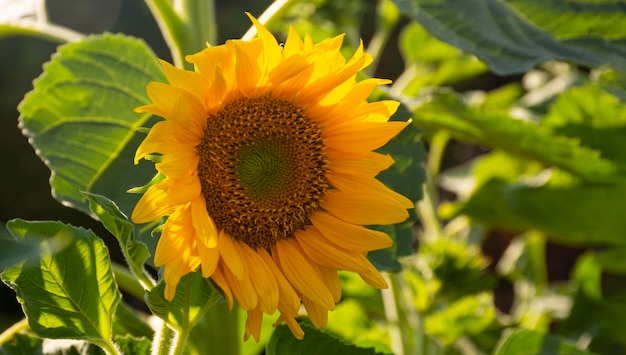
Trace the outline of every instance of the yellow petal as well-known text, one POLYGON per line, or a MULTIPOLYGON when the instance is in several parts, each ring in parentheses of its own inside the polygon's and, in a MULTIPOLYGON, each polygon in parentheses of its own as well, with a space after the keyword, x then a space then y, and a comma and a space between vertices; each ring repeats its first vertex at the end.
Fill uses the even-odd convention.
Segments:
POLYGON ((379 196, 385 196, 393 200, 405 209, 410 209, 415 207, 412 201, 400 194, 390 189, 378 180, 372 177, 357 176, 337 173, 329 173, 326 177, 332 186, 342 191, 353 192, 357 192, 368 191, 368 194, 375 194, 379 196))
POLYGON ((349 223, 342 220, 326 212, 315 212, 310 217, 311 221, 321 234, 330 241, 344 248, 349 250, 368 251, 387 248, 391 246, 393 242, 389 236, 382 232, 369 229, 362 226, 349 223))
POLYGON ((319 268, 322 278, 329 289, 334 298, 335 302, 339 302, 341 298, 342 291, 339 276, 335 268, 331 268, 320 266, 319 268))
POLYGON ((326 327, 328 319, 328 309, 312 301, 305 297, 303 297, 302 300, 303 304, 305 307, 312 323, 319 329, 326 327))
POLYGON ((218 237, 218 245, 221 257, 227 267, 237 279, 243 279, 244 277, 248 277, 248 271, 247 264, 241 251, 238 242, 222 231, 220 231, 218 237))
POLYGON ((259 305, 262 311, 268 314, 273 314, 278 305, 279 293, 278 285, 274 274, 262 258, 248 246, 244 243, 241 243, 241 248, 249 265, 254 266, 248 268, 250 276, 250 279, 259 299, 259 305))
POLYGON ((245 275, 240 279, 236 278, 236 276, 231 272, 230 268, 226 267, 223 270, 225 278, 233 294, 239 303, 241 307, 245 310, 251 310, 257 307, 258 303, 258 296, 253 286, 249 276, 245 275))
POLYGON ((304 231, 296 231, 295 236, 302 248, 311 259, 318 264, 343 270, 364 272, 368 270, 368 260, 359 251, 348 250, 330 242, 319 233, 315 227, 309 227, 304 231))
POLYGON ((161 121, 154 124, 154 125, 150 130, 147 136, 139 146, 135 154, 134 160, 134 164, 138 164, 139 160, 152 153, 163 153, 164 148, 175 141, 172 132, 172 122, 161 121))
POLYGON ((304 333, 294 316, 292 316, 285 314, 281 314, 281 315, 278 319, 274 324, 275 327, 277 325, 285 321, 292 333, 297 339, 302 340, 304 337, 304 333))
POLYGON ((328 309, 334 309, 334 298, 325 285, 317 272, 304 256, 296 241, 289 238, 278 241, 272 249, 272 255, 278 263, 287 279, 300 294, 305 295, 314 302, 324 306, 328 309))
POLYGON ((246 321, 245 328, 244 341, 248 340, 251 334, 257 343, 259 342, 262 323, 263 312, 259 308, 255 308, 255 309, 247 311, 248 316, 246 321))
POLYGON ((279 298, 279 304, 278 306, 281 310, 281 312, 290 314, 293 316, 297 315, 298 310, 300 306, 300 302, 299 298, 291 285, 287 280, 282 272, 278 268, 272 258, 265 249, 259 248, 257 251, 258 255, 263 259, 265 263, 273 273, 278 286, 279 298))
POLYGON ((370 271, 363 273, 359 273, 359 276, 369 285, 376 288, 381 289, 385 289, 389 286, 386 281, 382 276, 378 270, 372 265, 370 271))
POLYGON ((211 277, 214 282, 218 285, 224 294, 224 295, 227 300, 230 309, 232 310, 233 304, 233 299, 231 290, 229 285, 224 276, 223 267, 224 267, 223 263, 219 263, 217 268, 214 271, 211 277))
POLYGON ((293 27, 294 26, 289 26, 289 30, 287 38, 284 45, 282 53, 285 58, 287 58, 295 54, 301 53, 304 49, 304 44, 302 40, 297 32, 293 27))
POLYGON ((323 197, 319 204, 327 211, 346 222, 360 225, 387 224, 394 224, 406 220, 409 216, 407 209, 393 198, 386 194, 369 191, 365 194, 361 191, 345 191, 333 190, 323 197))
POLYGON ((184 89, 195 96, 199 102, 204 102, 204 100, 207 88, 207 83, 205 79, 197 73, 180 69, 163 60, 158 59, 168 80, 172 86, 184 89))
POLYGON ((326 127, 322 132, 324 144, 328 146, 341 151, 352 152, 371 151, 380 148, 395 136, 407 126, 410 122, 361 122, 357 124, 351 123, 326 127))
POLYGON ((264 62, 264 68, 268 71, 275 67, 280 59, 281 53, 281 49, 277 42, 275 37, 260 23, 250 13, 246 12, 246 14, 252 22, 255 27, 257 31, 258 37, 262 40, 264 48, 263 50, 264 62))
POLYGON ((176 179, 182 179, 190 175, 196 171, 199 160, 199 157, 194 147, 175 142, 171 142, 166 148, 161 161, 155 165, 158 171, 171 178, 176 179))
POLYGON ((199 240, 202 244, 209 248, 214 248, 217 246, 218 236, 218 231, 212 219, 209 215, 207 211, 206 203, 202 195, 192 201, 191 210, 194 229, 199 240))
POLYGON ((163 199, 163 203, 167 205, 178 205, 187 203, 194 200, 201 195, 201 187, 199 179, 195 174, 178 180, 172 180, 172 184, 168 191, 167 196, 163 199))
POLYGON ((329 157, 329 161, 328 165, 330 170, 334 173, 358 175, 362 176, 373 177, 377 175, 380 172, 390 167, 394 162, 393 158, 389 155, 385 155, 374 152, 369 152, 366 157, 351 159, 337 159, 329 157))
POLYGON ((217 267, 218 263, 220 259, 219 254, 219 249, 216 247, 208 247, 202 243, 197 243, 197 249, 201 263, 201 270, 202 276, 206 278, 211 277, 214 273, 217 267))
POLYGON ((236 67, 235 76, 238 90, 248 97, 256 96, 257 83, 259 82, 261 72, 258 64, 256 60, 258 59, 252 56, 258 56, 262 51, 262 44, 259 40, 254 40, 250 42, 244 42, 236 40, 231 40, 225 44, 234 51, 236 58, 236 67))
POLYGON ((168 197, 167 192, 160 188, 159 184, 149 187, 148 189, 140 199, 134 209, 131 215, 131 220, 135 223, 145 223, 153 221, 172 212, 177 206, 165 204, 162 202, 168 197))

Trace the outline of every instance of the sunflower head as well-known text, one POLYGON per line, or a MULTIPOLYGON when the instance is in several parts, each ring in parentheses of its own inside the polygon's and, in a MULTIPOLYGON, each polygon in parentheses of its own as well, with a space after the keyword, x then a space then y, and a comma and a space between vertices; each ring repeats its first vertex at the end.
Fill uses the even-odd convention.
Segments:
POLYGON ((368 229, 364 225, 397 223, 405 220, 413 203, 376 180, 376 175, 393 163, 391 157, 374 152, 405 127, 406 122, 387 122, 399 105, 394 101, 366 102, 374 87, 390 81, 374 78, 356 82, 356 74, 372 61, 361 45, 347 61, 340 52, 343 35, 316 43, 307 35, 303 39, 291 28, 283 47, 256 19, 249 15, 258 32, 258 38, 249 41, 231 40, 186 57, 197 69, 193 72, 178 69, 161 61, 169 83, 152 82, 146 88, 153 104, 137 108, 137 112, 149 112, 165 118, 154 125, 136 152, 135 163, 149 154, 158 154, 162 157, 155 167, 165 178, 149 188, 139 201, 132 214, 133 222, 143 223, 167 216, 155 253, 155 265, 164 267, 165 297, 171 301, 181 276, 197 270, 218 284, 231 307, 235 299, 248 313, 245 338, 252 335, 258 342, 263 314, 281 313, 277 322, 285 321, 297 338, 304 334, 295 319, 303 305, 314 325, 321 328, 326 325, 328 312, 342 296, 337 270, 356 271, 369 285, 385 288, 387 283, 366 256, 369 251, 389 247, 393 241, 384 233, 368 229))

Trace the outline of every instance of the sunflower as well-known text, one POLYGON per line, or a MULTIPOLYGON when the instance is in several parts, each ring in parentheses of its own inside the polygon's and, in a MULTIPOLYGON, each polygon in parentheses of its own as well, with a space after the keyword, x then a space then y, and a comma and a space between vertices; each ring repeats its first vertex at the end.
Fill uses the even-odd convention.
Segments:
POLYGON ((408 122, 387 122, 399 105, 396 101, 366 102, 374 87, 390 81, 374 78, 356 82, 356 74, 373 61, 360 45, 348 61, 340 52, 343 35, 315 44, 308 34, 303 39, 291 28, 283 46, 253 17, 248 15, 259 33, 251 41, 233 40, 186 57, 196 71, 184 71, 161 60, 169 84, 153 82, 146 87, 152 104, 137 108, 136 112, 148 112, 166 119, 155 124, 136 151, 135 162, 150 155, 163 179, 149 187, 134 209, 131 219, 137 223, 146 223, 167 216, 155 253, 155 265, 164 267, 165 297, 172 301, 179 280, 188 273, 198 271, 219 286, 231 307, 235 299, 248 314, 245 337, 259 339, 263 314, 280 313, 277 323, 285 321, 295 336, 302 339, 303 333, 295 318, 303 304, 313 324, 319 328, 325 327, 329 310, 333 310, 342 295, 337 270, 356 271, 369 286, 387 288, 385 280, 365 256, 369 251, 389 247, 393 242, 385 233, 369 229, 363 225, 397 223, 406 219, 413 202, 380 183, 375 176, 393 163, 392 157, 375 152, 406 126, 408 122))

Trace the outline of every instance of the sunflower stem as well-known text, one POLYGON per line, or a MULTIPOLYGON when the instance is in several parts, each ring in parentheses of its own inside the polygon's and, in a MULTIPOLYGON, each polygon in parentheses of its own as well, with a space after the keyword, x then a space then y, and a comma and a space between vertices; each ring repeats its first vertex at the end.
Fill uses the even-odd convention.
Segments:
POLYGON ((111 267, 117 283, 120 288, 138 299, 142 300, 144 296, 146 288, 140 283, 150 282, 154 287, 154 280, 150 277, 146 275, 142 275, 145 277, 143 278, 148 277, 150 281, 146 280, 138 281, 136 277, 138 277, 142 274, 131 273, 131 271, 125 267, 112 261, 111 267))
POLYGON ((424 187, 424 197, 417 205, 417 210, 424 227, 424 237, 426 242, 431 242, 443 236, 443 229, 437 216, 438 196, 436 182, 446 145, 450 138, 449 133, 445 131, 439 131, 433 137, 430 143, 430 147, 426 164, 426 172, 427 178, 424 187))
POLYGON ((384 275, 390 285, 389 289, 382 290, 383 300, 388 321, 392 327, 391 331, 392 341, 392 349, 395 354, 408 355, 421 354, 424 348, 424 338, 422 326, 418 313, 407 301, 402 281, 398 273, 389 272, 384 275))
POLYGON ((188 51, 187 54, 193 53, 201 50, 205 47, 207 42, 214 45, 217 43, 217 29, 215 13, 215 5, 213 0, 175 0, 174 5, 175 10, 182 18, 186 23, 190 30, 192 38, 192 44, 193 48, 188 48, 192 51, 188 51))
POLYGON ((39 21, 22 20, 12 23, 6 23, 0 24, 0 37, 12 35, 18 35, 29 36, 54 43, 61 44, 69 42, 77 42, 85 38, 83 34, 65 27, 49 23, 39 21))
POLYGON ((170 49, 174 65, 180 68, 190 68, 190 65, 185 63, 184 57, 185 53, 193 47, 193 36, 187 23, 183 21, 172 5, 169 0, 145 0, 147 5, 154 17, 162 33, 164 38, 170 49))
POLYGON ((161 327, 155 332, 155 336, 153 341, 152 355, 169 355, 171 351, 173 345, 179 335, 176 331, 169 326, 166 321, 162 320, 161 323, 161 327))
POLYGON ((29 329, 29 325, 28 320, 27 318, 24 318, 11 326, 0 334, 0 346, 1 346, 9 341, 18 333, 29 329))
POLYGON ((363 71, 369 76, 374 76, 380 60, 381 54, 399 18, 399 10, 391 0, 379 0, 376 13, 377 14, 376 23, 376 31, 369 43, 366 51, 373 56, 373 63, 363 71))
MULTIPOLYGON (((292 5, 297 1, 291 0, 275 0, 258 18, 257 20, 266 27, 271 27, 272 23, 278 21, 288 9, 292 5)), ((242 37, 241 40, 247 41, 251 40, 257 33, 255 26, 251 26, 247 31, 242 37)))

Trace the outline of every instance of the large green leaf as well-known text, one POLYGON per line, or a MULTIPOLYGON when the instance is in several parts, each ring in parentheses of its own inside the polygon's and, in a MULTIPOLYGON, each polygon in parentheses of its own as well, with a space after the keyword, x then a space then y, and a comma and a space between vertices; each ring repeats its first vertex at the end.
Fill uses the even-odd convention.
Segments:
POLYGON ((133 153, 143 136, 135 136, 137 128, 145 125, 150 115, 133 113, 133 109, 149 102, 145 87, 149 81, 164 81, 163 73, 150 49, 142 41, 120 35, 107 34, 90 37, 83 41, 61 46, 50 62, 45 65, 43 74, 34 82, 34 90, 30 92, 19 106, 21 127, 38 154, 52 172, 50 182, 55 199, 89 214, 89 209, 85 198, 79 191, 89 191, 108 196, 119 204, 125 213, 129 213, 138 196, 125 193, 129 188, 142 185, 155 173, 150 163, 133 167, 133 153))
POLYGON ((415 111, 414 120, 419 124, 429 128, 449 130, 456 139, 479 144, 492 148, 499 148, 513 155, 538 161, 548 166, 556 166, 589 181, 613 181, 616 168, 614 162, 602 158, 598 152, 579 144, 577 140, 555 134, 545 127, 535 124, 511 118, 504 114, 470 107, 461 102, 459 98, 452 94, 442 94, 434 97, 432 101, 420 107, 415 111))
POLYGON ((287 326, 283 324, 276 327, 266 347, 266 352, 268 355, 291 354, 320 354, 331 355, 335 354, 348 355, 369 355, 382 354, 371 348, 362 348, 349 344, 344 343, 343 341, 327 333, 321 331, 309 324, 300 322, 300 325, 304 331, 305 335, 303 340, 299 340, 295 338, 287 326))
POLYGON ((6 227, 17 240, 37 243, 43 252, 39 256, 31 258, 17 266, 7 268, 1 275, 2 280, 16 291, 18 299, 28 319, 30 327, 36 334, 42 337, 59 339, 63 338, 80 339, 90 341, 106 348, 111 346, 112 318, 121 297, 111 271, 109 255, 104 243, 90 231, 56 222, 31 222, 17 219, 9 222, 6 227))
POLYGON ((612 1, 596 1, 582 5, 563 0, 553 0, 548 2, 540 0, 523 0, 513 1, 491 0, 393 0, 400 9, 423 26, 436 37, 456 47, 474 54, 487 63, 493 72, 503 75, 522 73, 541 63, 554 59, 568 61, 589 66, 597 66, 626 56, 626 35, 623 25, 626 19, 626 10, 622 4, 617 4, 612 1))

